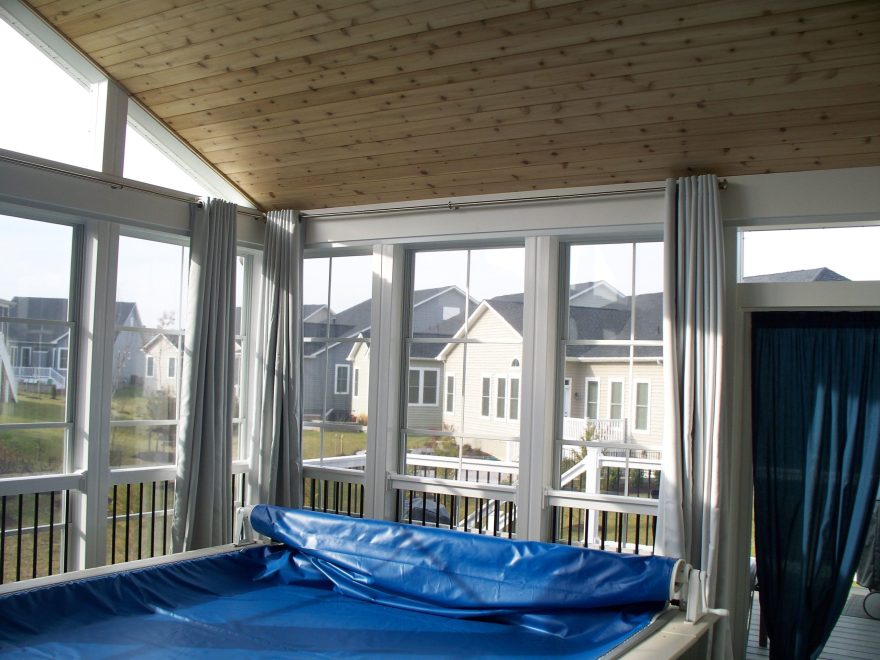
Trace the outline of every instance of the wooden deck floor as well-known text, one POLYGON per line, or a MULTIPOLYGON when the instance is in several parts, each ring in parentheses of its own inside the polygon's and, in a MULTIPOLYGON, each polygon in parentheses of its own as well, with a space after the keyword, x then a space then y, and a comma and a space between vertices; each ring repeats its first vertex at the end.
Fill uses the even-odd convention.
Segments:
MULTIPOLYGON (((820 660, 875 660, 880 657, 880 620, 866 618, 861 607, 861 601, 867 591, 859 587, 854 587, 846 607, 820 656, 820 660)), ((757 660, 770 657, 768 649, 759 647, 759 606, 757 593, 754 600, 747 649, 747 660, 757 660)))

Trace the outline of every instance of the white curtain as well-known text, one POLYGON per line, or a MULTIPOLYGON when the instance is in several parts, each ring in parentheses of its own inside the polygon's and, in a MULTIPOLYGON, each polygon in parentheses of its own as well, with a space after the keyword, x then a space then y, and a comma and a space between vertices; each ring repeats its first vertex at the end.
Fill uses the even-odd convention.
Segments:
POLYGON ((272 211, 267 217, 262 275, 262 321, 260 359, 263 373, 258 433, 260 452, 260 503, 299 508, 302 503, 302 460, 300 451, 302 412, 302 321, 301 314, 302 292, 302 226, 295 211, 272 211))
POLYGON ((177 470, 172 530, 174 551, 182 551, 228 543, 232 540, 231 473, 232 400, 233 394, 236 249, 236 205, 221 200, 208 199, 202 208, 195 205, 191 208, 191 242, 187 318, 180 401, 180 424, 177 441, 177 470))
POLYGON ((679 557, 705 572, 704 592, 708 606, 714 607, 717 583, 722 477, 720 434, 724 292, 724 262, 723 239, 717 180, 714 174, 667 180, 667 213, 665 231, 664 373, 665 405, 662 475, 656 543, 658 553, 679 557))

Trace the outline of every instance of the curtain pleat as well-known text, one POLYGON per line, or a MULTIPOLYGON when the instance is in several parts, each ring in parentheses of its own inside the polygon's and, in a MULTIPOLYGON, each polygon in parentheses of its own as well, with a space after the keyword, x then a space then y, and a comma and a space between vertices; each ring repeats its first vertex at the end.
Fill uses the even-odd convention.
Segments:
POLYGON ((229 543, 232 537, 231 488, 231 468, 232 404, 234 380, 234 342, 236 247, 236 205, 221 200, 208 199, 202 209, 193 205, 191 212, 192 238, 190 252, 189 289, 180 404, 180 424, 177 440, 177 468, 172 529, 173 548, 177 552, 229 543))
POLYGON ((665 394, 662 474, 656 548, 662 554, 679 557, 705 572, 705 595, 708 605, 714 607, 720 521, 721 475, 720 416, 721 412, 724 290, 724 263, 723 238, 717 180, 713 174, 667 181, 667 210, 664 247, 665 268, 664 329, 664 382, 665 394))
POLYGON ((258 434, 260 449, 260 503, 290 507, 302 506, 302 464, 301 449, 302 395, 302 226, 295 211, 273 211, 268 214, 264 247, 261 344, 260 357, 263 376, 258 434))
POLYGON ((880 469, 880 313, 774 312, 753 315, 752 356, 753 443, 755 494, 755 534, 760 603, 769 638, 771 658, 815 658, 821 652, 847 600, 873 510, 880 469))

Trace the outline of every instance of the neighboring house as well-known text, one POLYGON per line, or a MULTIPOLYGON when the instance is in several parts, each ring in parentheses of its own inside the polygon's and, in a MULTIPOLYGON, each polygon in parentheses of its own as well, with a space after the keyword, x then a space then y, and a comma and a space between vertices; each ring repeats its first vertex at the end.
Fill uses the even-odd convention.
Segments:
POLYGON ((831 281, 851 281, 846 277, 841 275, 830 269, 823 267, 818 268, 745 277, 741 280, 745 283, 766 282, 808 282, 831 281))
MULTIPOLYGON (((464 345, 449 343, 439 357, 444 366, 444 427, 469 436, 481 438, 518 437, 521 412, 522 382, 521 378, 523 313, 522 295, 513 295, 483 301, 469 320, 469 337, 487 343, 467 345, 467 382, 461 383, 464 372, 464 345)), ((588 429, 589 438, 618 442, 659 443, 662 432, 662 347, 636 347, 632 369, 629 363, 629 346, 568 346, 563 379, 564 437, 579 440, 588 429)), ((627 340, 631 335, 631 298, 617 293, 611 306, 595 307, 571 304, 569 318, 570 339, 627 340)), ((635 296, 636 339, 662 341, 662 293, 635 296)), ((483 441, 480 448, 502 460, 516 460, 516 443, 483 441)), ((584 285, 574 285, 572 298, 578 297, 585 289, 584 285)), ((592 300, 606 306, 611 300, 603 296, 592 300)))
MULTIPOLYGON (((347 342, 320 342, 306 341, 304 345, 304 414, 306 419, 320 419, 322 410, 327 410, 327 419, 334 421, 365 420, 367 413, 367 390, 369 379, 368 348, 366 344, 347 342)), ((464 322, 466 294, 455 285, 414 291, 412 325, 416 337, 450 338, 464 322)), ((411 382, 409 415, 412 422, 440 424, 439 377, 442 366, 436 359, 444 343, 422 344, 414 343, 411 350, 411 373, 418 382, 411 382)), ((322 306, 312 306, 311 310, 304 309, 304 314, 309 313, 308 321, 304 322, 304 336, 308 338, 369 338, 371 322, 371 301, 367 300, 337 313, 322 306), (325 315, 323 322, 312 321, 325 315)), ((477 302, 471 300, 471 310, 477 302)))
POLYGON ((136 329, 143 327, 136 303, 120 302, 116 304, 116 327, 122 326, 133 329, 129 330, 116 330, 113 354, 113 382, 115 387, 123 387, 129 385, 137 386, 142 384, 145 372, 145 354, 141 349, 150 334, 136 329))
POLYGON ((146 342, 141 349, 144 356, 145 369, 143 379, 143 390, 145 395, 161 393, 176 397, 177 389, 177 381, 180 368, 179 360, 178 337, 174 336, 170 337, 163 333, 159 332, 146 342))
MULTIPOLYGON (((53 385, 60 390, 66 389, 67 383, 70 330, 62 326, 40 323, 40 320, 66 320, 68 316, 68 300, 60 298, 28 297, 15 297, 10 301, 0 301, 0 318, 12 319, 29 319, 27 323, 6 321, 0 324, 0 364, 5 355, 15 379, 15 390, 20 383, 45 386, 53 385)), ((143 340, 142 334, 136 330, 141 324, 136 303, 120 302, 116 304, 116 325, 121 326, 131 326, 133 331, 117 331, 114 342, 114 382, 128 382, 143 376, 143 356, 140 350, 143 340)), ((7 395, 13 387, 10 380, 3 385, 7 395)), ((0 367, 6 375, 9 368, 0 367)))

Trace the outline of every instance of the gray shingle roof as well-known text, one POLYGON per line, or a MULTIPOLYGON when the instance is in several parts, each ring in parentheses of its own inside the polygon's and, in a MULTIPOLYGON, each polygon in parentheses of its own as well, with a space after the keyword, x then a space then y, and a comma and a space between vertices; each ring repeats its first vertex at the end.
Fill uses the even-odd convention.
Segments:
POLYGON ((846 277, 841 275, 830 269, 825 267, 801 270, 744 277, 743 282, 753 283, 754 282, 806 282, 829 281, 851 281, 846 277))

